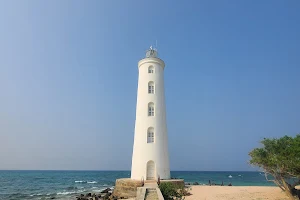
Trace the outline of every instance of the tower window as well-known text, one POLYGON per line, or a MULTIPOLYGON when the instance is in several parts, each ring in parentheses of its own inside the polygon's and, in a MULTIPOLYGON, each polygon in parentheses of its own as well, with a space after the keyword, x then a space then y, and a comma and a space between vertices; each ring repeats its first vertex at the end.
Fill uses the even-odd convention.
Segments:
POLYGON ((154 67, 153 66, 149 66, 148 71, 148 73, 154 73, 154 67))
POLYGON ((154 81, 153 83, 152 81, 148 83, 148 93, 150 94, 154 94, 154 81))
POLYGON ((148 116, 154 116, 154 105, 152 102, 148 104, 148 116))
POLYGON ((154 128, 150 127, 149 129, 148 127, 147 136, 147 143, 153 143, 154 141, 154 128))

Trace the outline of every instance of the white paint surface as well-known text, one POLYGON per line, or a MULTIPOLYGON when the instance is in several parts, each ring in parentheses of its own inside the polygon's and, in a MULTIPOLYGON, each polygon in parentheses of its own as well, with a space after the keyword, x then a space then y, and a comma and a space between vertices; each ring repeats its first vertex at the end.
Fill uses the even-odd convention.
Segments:
POLYGON ((164 94, 164 62, 160 59, 156 57, 156 51, 153 57, 148 57, 140 60, 138 64, 139 72, 138 87, 137 96, 136 115, 135 130, 132 161, 131 179, 141 180, 142 179, 147 179, 147 164, 150 160, 154 162, 155 179, 159 177, 162 179, 170 179, 169 155, 168 152, 168 142, 166 120, 165 95, 164 94), (154 129, 154 143, 147 143, 147 134, 149 126, 154 129), (148 116, 148 107, 149 103, 154 103, 154 116, 148 116), (154 82, 154 94, 148 94, 148 82, 154 82), (154 70, 154 73, 148 73, 149 66, 153 66, 154 70))

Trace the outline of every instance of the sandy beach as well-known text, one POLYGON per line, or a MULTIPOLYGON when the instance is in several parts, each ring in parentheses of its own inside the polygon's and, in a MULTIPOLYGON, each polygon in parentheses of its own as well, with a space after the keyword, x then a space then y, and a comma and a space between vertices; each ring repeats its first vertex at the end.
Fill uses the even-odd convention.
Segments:
POLYGON ((190 192, 192 195, 186 197, 185 199, 188 200, 288 200, 284 192, 282 192, 280 188, 276 187, 258 186, 191 186, 191 188, 190 192))

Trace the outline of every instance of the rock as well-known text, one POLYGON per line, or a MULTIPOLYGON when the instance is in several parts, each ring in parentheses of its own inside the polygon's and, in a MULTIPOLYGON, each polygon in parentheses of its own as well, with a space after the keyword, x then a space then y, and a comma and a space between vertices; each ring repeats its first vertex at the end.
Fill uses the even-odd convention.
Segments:
POLYGON ((199 185, 199 183, 198 182, 194 182, 193 185, 199 185))
POLYGON ((108 200, 110 195, 111 194, 107 193, 102 197, 104 200, 108 200))
POLYGON ((87 197, 91 197, 91 193, 87 193, 86 196, 87 197))
POLYGON ((109 188, 107 188, 100 192, 101 193, 107 193, 112 190, 109 188))
POLYGON ((79 196, 81 197, 77 197, 76 196, 77 200, 88 200, 88 198, 83 196, 79 196))

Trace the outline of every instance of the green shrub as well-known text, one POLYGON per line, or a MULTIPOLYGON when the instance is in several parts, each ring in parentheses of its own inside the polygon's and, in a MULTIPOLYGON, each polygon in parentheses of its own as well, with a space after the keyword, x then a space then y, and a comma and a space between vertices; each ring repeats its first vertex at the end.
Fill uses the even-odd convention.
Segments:
POLYGON ((160 182, 159 189, 160 189, 163 196, 165 200, 173 200, 174 198, 179 199, 180 199, 184 196, 183 195, 187 194, 187 192, 184 187, 185 186, 179 186, 174 184, 170 182, 162 182, 161 184, 160 182))

